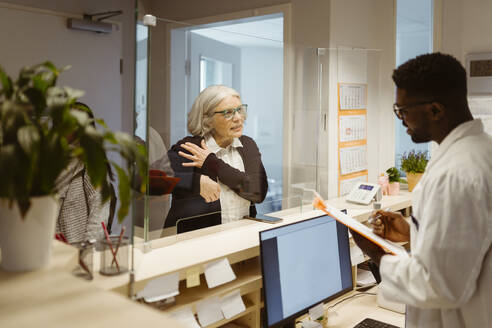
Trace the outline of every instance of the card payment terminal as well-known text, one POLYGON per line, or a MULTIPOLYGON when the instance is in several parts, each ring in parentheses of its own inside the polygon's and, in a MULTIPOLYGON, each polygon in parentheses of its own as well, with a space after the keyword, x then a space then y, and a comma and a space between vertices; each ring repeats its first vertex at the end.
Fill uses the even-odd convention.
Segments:
POLYGON ((365 182, 358 182, 353 188, 350 193, 346 197, 346 201, 354 203, 367 205, 370 204, 373 199, 376 198, 376 201, 380 201, 382 199, 382 195, 380 187, 378 184, 371 183, 365 182))

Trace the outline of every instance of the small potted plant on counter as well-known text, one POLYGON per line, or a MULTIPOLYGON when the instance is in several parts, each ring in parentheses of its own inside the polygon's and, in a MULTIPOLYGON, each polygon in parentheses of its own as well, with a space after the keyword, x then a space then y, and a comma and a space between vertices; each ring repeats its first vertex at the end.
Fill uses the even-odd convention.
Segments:
MULTIPOLYGON (((133 141, 132 137, 124 133, 110 131, 102 120, 90 118, 87 113, 73 110, 74 104, 83 92, 66 87, 55 86, 61 71, 48 61, 42 64, 21 69, 18 79, 14 82, 0 67, 0 245, 2 252, 1 268, 11 271, 24 271, 37 269, 46 265, 49 261, 58 213, 57 188, 56 180, 74 159, 84 164, 92 185, 100 190, 104 201, 109 200, 111 191, 110 186, 108 164, 117 172, 120 207, 118 211, 118 218, 121 222, 128 212, 130 201, 130 187, 135 166, 141 175, 145 177, 147 164, 144 148, 133 141), (125 166, 120 166, 107 158, 111 151, 124 159, 125 166), (95 122, 103 129, 95 129, 95 122)), ((145 191, 145 184, 142 184, 141 191, 145 191)))
POLYGON ((398 195, 400 190, 401 175, 399 171, 396 167, 392 167, 386 170, 386 174, 388 175, 389 185, 389 195, 398 195))
POLYGON ((428 153, 425 151, 417 151, 413 150, 403 154, 401 158, 401 167, 402 171, 406 172, 408 184, 409 191, 412 191, 416 185, 419 181, 425 170, 426 166, 428 162, 428 153))

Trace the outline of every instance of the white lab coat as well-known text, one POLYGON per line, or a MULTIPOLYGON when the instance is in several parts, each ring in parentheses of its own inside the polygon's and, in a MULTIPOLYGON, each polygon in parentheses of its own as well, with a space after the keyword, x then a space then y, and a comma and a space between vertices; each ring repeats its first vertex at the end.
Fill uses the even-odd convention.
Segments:
POLYGON ((413 192, 412 197, 413 215, 417 223, 411 221, 411 256, 407 258, 388 255, 382 257, 380 269, 382 280, 380 290, 387 299, 407 304, 406 327, 492 327, 492 250, 492 137, 484 133, 482 123, 479 119, 459 125, 445 138, 429 162, 425 173, 413 192))

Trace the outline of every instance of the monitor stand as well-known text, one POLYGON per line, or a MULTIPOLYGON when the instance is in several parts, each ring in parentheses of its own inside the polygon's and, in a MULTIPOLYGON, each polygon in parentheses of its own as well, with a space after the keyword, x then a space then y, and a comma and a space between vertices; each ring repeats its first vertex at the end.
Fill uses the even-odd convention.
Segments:
POLYGON ((295 328, 295 318, 290 321, 286 323, 284 323, 282 327, 285 328, 295 328))

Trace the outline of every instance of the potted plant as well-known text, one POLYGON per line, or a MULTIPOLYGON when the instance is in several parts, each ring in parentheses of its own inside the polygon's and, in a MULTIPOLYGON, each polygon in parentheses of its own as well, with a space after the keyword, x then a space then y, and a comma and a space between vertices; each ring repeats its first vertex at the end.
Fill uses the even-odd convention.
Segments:
MULTIPOLYGON (((72 110, 73 105, 83 92, 66 87, 55 86, 60 71, 50 61, 35 66, 23 68, 15 82, 0 67, 0 178, 0 246, 2 250, 2 268, 13 271, 22 271, 35 269, 46 265, 49 260, 56 219, 58 214, 57 191, 56 179, 72 160, 79 160, 85 165, 88 175, 93 186, 101 190, 103 201, 107 201, 110 196, 110 183, 108 177, 108 162, 113 167, 117 174, 119 182, 119 201, 118 218, 120 223, 128 212, 130 201, 130 187, 135 163, 143 177, 146 173, 146 160, 145 149, 134 142, 128 134, 110 131, 103 120, 90 118, 87 113, 72 110), (122 167, 108 159, 108 152, 116 152, 125 160, 126 166, 122 167), (94 129, 94 123, 98 124, 102 129, 94 129)), ((145 191, 145 184, 141 185, 141 191, 145 191)))
POLYGON ((398 195, 400 189, 401 175, 399 171, 396 167, 392 167, 386 170, 386 174, 388 175, 389 185, 389 195, 398 195))
POLYGON ((408 183, 409 191, 412 191, 420 179, 424 172, 428 161, 428 151, 417 151, 413 150, 403 154, 401 158, 401 168, 406 174, 408 183))

